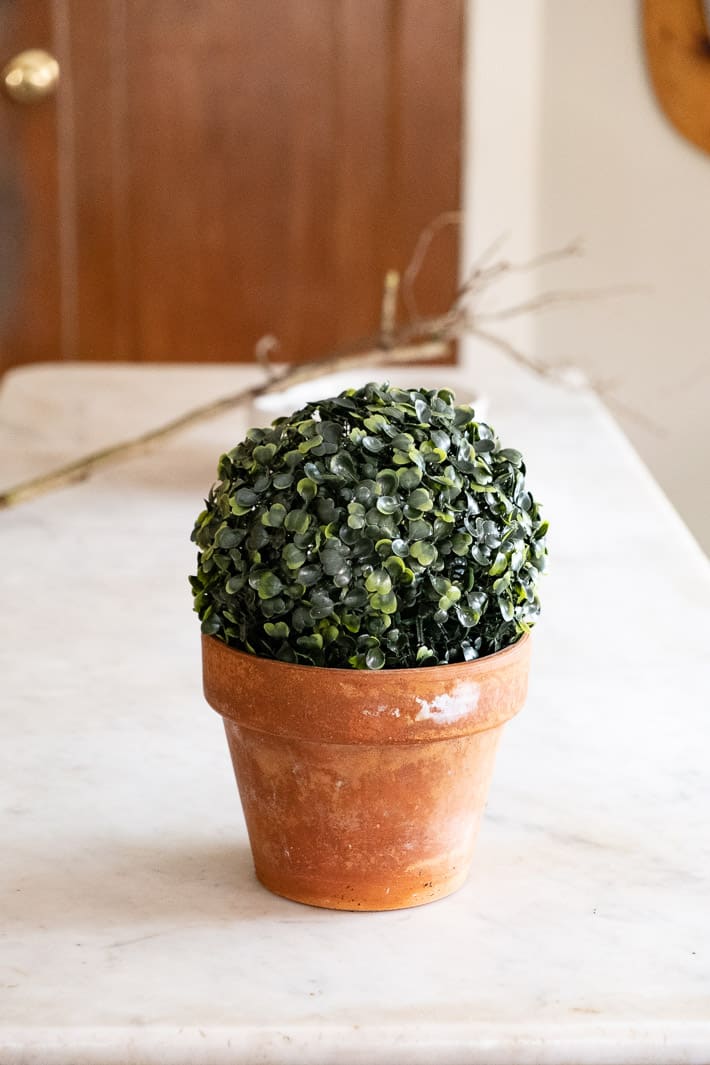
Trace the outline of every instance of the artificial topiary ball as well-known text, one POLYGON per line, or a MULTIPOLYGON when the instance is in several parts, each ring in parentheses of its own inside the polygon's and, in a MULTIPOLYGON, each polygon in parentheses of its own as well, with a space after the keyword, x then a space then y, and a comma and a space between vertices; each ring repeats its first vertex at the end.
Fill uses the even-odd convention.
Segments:
POLYGON ((219 459, 218 477, 191 534, 198 547, 198 574, 190 579, 203 632, 247 652, 294 663, 372 669, 437 665, 472 659, 503 649, 529 630, 539 615, 537 584, 546 559, 546 523, 525 483, 525 467, 520 452, 501 447, 491 427, 476 420, 473 408, 457 404, 451 390, 404 389, 372 383, 311 404, 263 429, 250 429, 245 440, 219 459))

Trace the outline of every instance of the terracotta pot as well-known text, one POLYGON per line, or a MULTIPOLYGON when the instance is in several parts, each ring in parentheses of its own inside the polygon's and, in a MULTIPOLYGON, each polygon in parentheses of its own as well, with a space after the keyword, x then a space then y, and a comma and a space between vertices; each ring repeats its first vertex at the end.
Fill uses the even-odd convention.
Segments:
POLYGON ((443 666, 373 672, 292 665, 236 651, 213 637, 203 637, 204 691, 209 704, 223 716, 259 881, 274 893, 312 905, 345 910, 387 910, 423 904, 457 890, 467 877, 503 724, 521 708, 526 695, 530 645, 529 637, 498 653, 472 662, 443 666))

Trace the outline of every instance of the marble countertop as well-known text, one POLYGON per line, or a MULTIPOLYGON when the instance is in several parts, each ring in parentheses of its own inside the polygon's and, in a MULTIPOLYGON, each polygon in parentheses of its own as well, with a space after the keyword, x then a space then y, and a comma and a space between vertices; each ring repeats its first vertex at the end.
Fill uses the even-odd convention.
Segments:
MULTIPOLYGON (((590 396, 561 390, 491 358, 472 371, 429 370, 441 383, 480 388, 490 401, 490 419, 508 444, 526 452, 531 483, 551 518, 551 572, 544 585, 544 617, 535 633, 532 685, 527 707, 505 730, 472 876, 458 895, 418 909, 376 915, 314 910, 270 895, 255 880, 221 723, 201 696, 198 628, 185 578, 195 563, 189 529, 214 474, 217 455, 242 436, 245 413, 222 416, 141 457, 55 494, 0 514, 0 752, 0 1061, 5 1065, 255 1065, 432 1065, 706 1064, 710 1058, 710 570, 707 560, 604 409, 590 396)), ((36 366, 9 374, 0 392, 0 479, 4 485, 143 428, 253 378, 256 370, 73 365, 36 366)))

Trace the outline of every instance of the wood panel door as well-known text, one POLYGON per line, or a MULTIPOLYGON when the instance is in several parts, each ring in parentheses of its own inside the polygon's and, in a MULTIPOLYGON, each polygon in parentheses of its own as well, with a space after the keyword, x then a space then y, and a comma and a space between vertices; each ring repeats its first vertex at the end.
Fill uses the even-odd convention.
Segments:
MULTIPOLYGON (((267 332, 279 338, 282 358, 300 360, 377 330, 383 273, 406 264, 421 229, 436 215, 459 206, 461 129, 463 0, 0 0, 0 67, 23 49, 43 47, 56 56, 62 73, 54 96, 23 105, 0 93, 0 362, 5 365, 51 359, 199 361, 252 359, 256 340, 267 332)), ((418 284, 420 309, 434 313, 448 305, 456 284, 458 240, 451 229, 438 235, 418 284)))

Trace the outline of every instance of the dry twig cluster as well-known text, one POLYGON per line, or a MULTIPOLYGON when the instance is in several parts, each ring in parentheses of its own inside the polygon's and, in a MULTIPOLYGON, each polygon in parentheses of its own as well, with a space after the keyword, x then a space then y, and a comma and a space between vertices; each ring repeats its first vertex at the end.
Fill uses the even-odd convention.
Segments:
MULTIPOLYGON (((483 292, 505 276, 526 272, 582 253, 578 240, 519 264, 496 256, 502 241, 497 241, 482 254, 456 292, 451 306, 441 316, 420 316, 415 293, 416 282, 433 240, 444 227, 461 224, 460 212, 448 212, 438 217, 422 231, 409 264, 400 276, 396 271, 388 271, 384 280, 379 333, 356 344, 280 371, 274 370, 269 358, 278 347, 277 339, 268 335, 258 342, 254 357, 265 369, 265 381, 190 410, 149 431, 84 456, 46 474, 38 475, 0 493, 0 510, 87 478, 96 471, 139 454, 196 424, 236 408, 255 399, 328 374, 368 366, 379 367, 442 360, 450 353, 450 344, 466 334, 498 349, 515 363, 540 376, 566 383, 564 370, 528 355, 488 325, 556 305, 617 293, 620 289, 546 291, 533 299, 487 312, 477 310, 476 303, 483 292)), ((589 382, 584 386, 609 399, 607 389, 589 382)))

